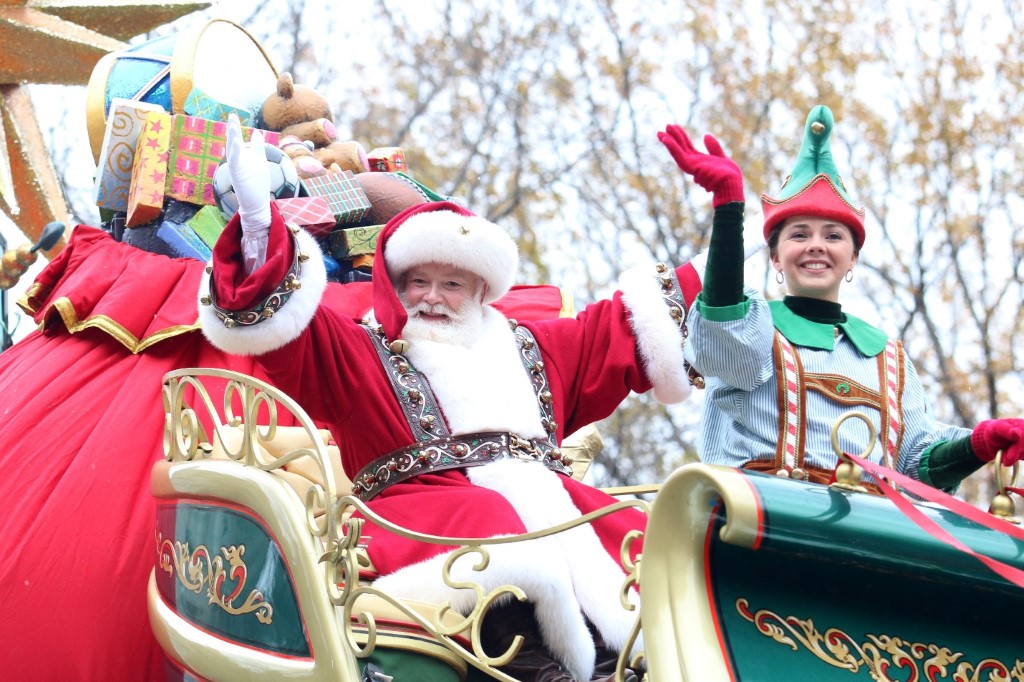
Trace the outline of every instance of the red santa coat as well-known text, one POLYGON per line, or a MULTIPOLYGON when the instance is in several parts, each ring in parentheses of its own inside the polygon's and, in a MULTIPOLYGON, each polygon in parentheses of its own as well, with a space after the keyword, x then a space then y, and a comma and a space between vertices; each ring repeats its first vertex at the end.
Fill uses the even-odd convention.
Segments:
MULTIPOLYGON (((301 287, 271 319, 245 328, 226 328, 211 306, 200 306, 204 333, 212 343, 229 352, 256 356, 273 383, 296 399, 315 419, 328 424, 339 443, 343 467, 350 478, 375 458, 414 443, 414 437, 367 332, 350 318, 318 304, 325 280, 322 263, 313 257, 300 266, 301 287)), ((564 435, 609 415, 631 391, 644 392, 654 387, 656 396, 666 401, 682 399, 688 392, 680 329, 670 317, 653 272, 624 277, 621 290, 610 299, 590 305, 575 317, 523 323, 534 335, 547 371, 559 443, 564 435)), ((535 605, 541 632, 550 648, 578 678, 590 679, 595 649, 581 614, 592 620, 607 644, 621 649, 635 615, 620 608, 619 593, 624 575, 617 556, 625 533, 645 527, 645 517, 633 509, 598 519, 591 528, 574 529, 566 539, 535 541, 532 547, 495 546, 491 553, 491 566, 482 574, 469 571, 472 556, 454 572, 489 589, 508 583, 521 585, 535 605)), ((492 537, 538 530, 614 503, 609 495, 531 461, 505 460, 478 467, 424 474, 389 487, 369 502, 370 509, 395 523, 428 534, 469 537, 492 537)), ((378 586, 400 596, 427 601, 451 601, 455 609, 471 609, 473 593, 443 586, 440 566, 450 548, 413 542, 366 523, 367 551, 380 576, 378 586)), ((494 355, 495 376, 456 367, 442 378, 419 367, 430 382, 453 434, 460 434, 458 422, 480 425, 476 431, 513 430, 514 411, 524 409, 521 391, 506 403, 502 381, 523 370, 494 355), (441 395, 448 381, 459 385, 458 395, 441 395), (489 415, 466 413, 491 404, 489 415)), ((278 287, 294 257, 294 244, 275 209, 266 264, 247 277, 241 273, 238 217, 229 224, 215 250, 213 272, 199 289, 202 297, 210 285, 220 308, 237 311, 251 308, 278 287)), ((316 254, 316 242, 303 232, 295 239, 301 251, 316 254)), ((692 265, 677 270, 680 281, 696 281, 692 265)), ((539 417, 536 400, 524 407, 539 417)), ((697 291, 686 291, 688 304, 697 291)), ((501 315, 487 306, 487 316, 501 315)), ((511 340, 507 323, 501 325, 511 340)))

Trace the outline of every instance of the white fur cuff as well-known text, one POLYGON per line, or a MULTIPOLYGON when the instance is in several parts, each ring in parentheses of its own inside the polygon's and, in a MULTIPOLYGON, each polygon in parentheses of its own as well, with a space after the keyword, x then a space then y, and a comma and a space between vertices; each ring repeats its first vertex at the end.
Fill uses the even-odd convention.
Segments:
MULTIPOLYGON (((683 401, 689 396, 691 389, 683 355, 683 337, 680 328, 670 316, 668 307, 663 299, 653 267, 629 269, 620 276, 619 285, 623 300, 630 313, 630 321, 646 374, 653 384, 653 392, 656 399, 664 405, 683 401)), ((687 301, 687 308, 693 302, 687 301)))
MULTIPOLYGON (((272 317, 253 325, 228 327, 218 318, 212 306, 199 304, 199 317, 204 335, 211 344, 223 351, 238 355, 257 355, 275 350, 296 339, 308 325, 319 304, 327 283, 326 271, 317 242, 311 235, 301 230, 296 236, 298 250, 309 255, 309 259, 299 264, 299 279, 302 287, 292 292, 291 297, 272 317)), ((210 291, 210 274, 204 272, 199 289, 200 299, 210 291)))

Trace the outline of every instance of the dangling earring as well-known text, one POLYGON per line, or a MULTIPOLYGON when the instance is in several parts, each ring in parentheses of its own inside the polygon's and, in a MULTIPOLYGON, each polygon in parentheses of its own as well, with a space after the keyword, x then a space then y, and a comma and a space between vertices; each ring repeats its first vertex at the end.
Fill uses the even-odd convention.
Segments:
POLYGON ((852 269, 849 269, 847 273, 846 272, 845 280, 847 283, 852 282, 853 278, 853 274, 852 269))
POLYGON ((785 282, 785 278, 784 274, 781 270, 777 270, 779 271, 776 271, 775 279, 777 283, 781 285, 785 282))

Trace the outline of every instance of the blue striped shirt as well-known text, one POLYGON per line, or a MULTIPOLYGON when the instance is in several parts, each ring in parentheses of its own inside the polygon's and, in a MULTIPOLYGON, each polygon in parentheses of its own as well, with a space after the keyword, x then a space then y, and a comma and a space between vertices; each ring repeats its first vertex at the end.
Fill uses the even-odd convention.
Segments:
MULTIPOLYGON (((702 462, 737 467, 751 460, 774 459, 779 435, 779 401, 773 349, 775 326, 769 304, 758 292, 747 288, 744 303, 724 308, 710 308, 697 300, 688 319, 690 354, 693 366, 705 376, 706 386, 699 451, 702 462)), ((969 436, 970 430, 937 422, 930 412, 916 370, 908 357, 905 362, 905 385, 902 399, 903 439, 896 469, 916 479, 922 454, 937 443, 969 436)), ((839 335, 831 349, 809 347, 787 336, 799 356, 805 372, 838 374, 885 395, 880 385, 877 356, 864 355, 845 333, 839 335)), ((831 427, 838 418, 852 409, 815 391, 806 391, 806 431, 805 464, 832 470, 838 461, 831 444, 831 427)), ((861 455, 867 447, 868 428, 859 420, 847 420, 840 429, 839 442, 844 451, 861 455)), ((880 415, 877 409, 857 406, 873 422, 877 435, 868 459, 884 463, 885 444, 881 442, 880 415)))

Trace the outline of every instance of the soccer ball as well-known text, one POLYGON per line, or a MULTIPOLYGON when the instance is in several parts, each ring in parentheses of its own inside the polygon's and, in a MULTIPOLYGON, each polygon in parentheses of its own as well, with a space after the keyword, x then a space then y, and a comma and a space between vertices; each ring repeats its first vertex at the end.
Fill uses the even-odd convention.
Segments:
MULTIPOLYGON (((264 143, 268 171, 271 177, 271 196, 275 199, 297 197, 299 189, 299 179, 294 162, 277 147, 269 143, 264 143)), ((230 219, 238 209, 238 203, 231 182, 230 174, 225 161, 221 161, 215 171, 213 179, 213 190, 217 205, 226 219, 230 219)))

